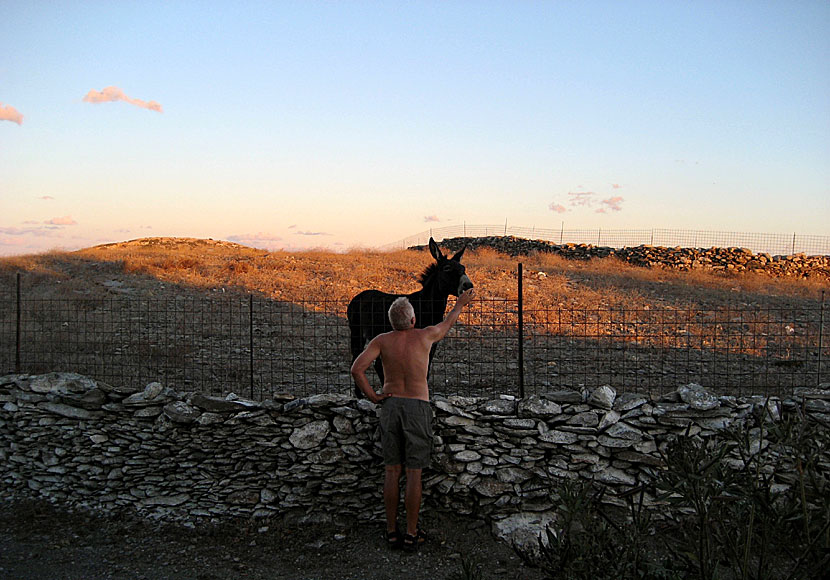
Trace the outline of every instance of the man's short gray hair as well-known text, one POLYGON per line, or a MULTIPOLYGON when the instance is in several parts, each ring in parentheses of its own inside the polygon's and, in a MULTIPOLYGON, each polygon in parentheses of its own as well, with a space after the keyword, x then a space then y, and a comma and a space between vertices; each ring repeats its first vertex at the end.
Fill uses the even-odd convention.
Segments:
POLYGON ((388 316, 393 329, 398 330, 404 330, 410 328, 412 318, 415 317, 414 308, 406 297, 398 297, 392 304, 388 312, 388 316))

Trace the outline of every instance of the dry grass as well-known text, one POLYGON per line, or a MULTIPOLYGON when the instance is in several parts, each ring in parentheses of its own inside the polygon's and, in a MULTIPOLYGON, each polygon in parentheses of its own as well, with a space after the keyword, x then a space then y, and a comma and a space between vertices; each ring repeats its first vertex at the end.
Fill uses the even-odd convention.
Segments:
MULTIPOLYGON (((347 253, 312 251, 296 253, 262 251, 230 243, 176 238, 142 244, 138 242, 105 245, 70 253, 59 252, 0 259, 0 274, 24 271, 35 277, 68 282, 82 276, 93 278, 119 275, 151 279, 198 290, 222 289, 256 293, 274 299, 293 301, 312 299, 347 300, 365 288, 377 288, 403 293, 418 290, 417 275, 433 260, 426 252, 353 250, 347 253)), ((819 301, 828 284, 817 281, 794 279, 778 279, 756 274, 723 275, 701 271, 684 272, 634 267, 613 258, 575 263, 551 254, 536 254, 519 259, 485 248, 464 254, 464 262, 481 298, 515 299, 517 295, 517 265, 520 260, 524 266, 524 297, 527 308, 616 308, 673 307, 713 309, 728 303, 751 305, 774 305, 819 301)))
MULTIPOLYGON (((514 358, 510 338, 516 331, 517 265, 522 262, 527 375, 540 384, 559 381, 659 382, 666 371, 681 373, 686 369, 730 369, 741 360, 749 366, 739 372, 769 381, 790 380, 778 374, 789 368, 822 376, 815 362, 823 293, 829 284, 806 280, 778 279, 752 274, 722 274, 639 268, 611 258, 577 263, 548 253, 515 258, 490 249, 466 252, 463 260, 480 298, 466 313, 454 339, 440 349, 453 373, 459 360, 482 365, 481 377, 501 376, 514 358)), ((27 299, 118 297, 125 305, 106 308, 130 310, 152 300, 205 295, 218 299, 223 294, 250 294, 264 298, 269 308, 289 303, 302 305, 296 312, 315 312, 318 337, 314 346, 322 358, 309 364, 347 368, 348 331, 343 320, 347 301, 367 287, 407 294, 420 288, 416 278, 433 261, 427 251, 274 252, 267 252, 224 242, 175 238, 142 240, 96 247, 70 253, 55 252, 0 260, 0 297, 12 289, 15 272, 25 272, 23 287, 27 299)), ((288 351, 268 359, 292 361, 306 352, 304 343, 269 336, 269 353, 288 351)), ((197 322, 194 315, 177 314, 175 304, 155 301, 171 308, 166 322, 174 336, 180 324, 197 322)), ((191 348, 216 362, 226 355, 199 344, 191 348)), ((13 324, 0 318, 0 327, 13 324)), ((211 326, 196 333, 211 333, 211 326)), ((317 380, 309 372, 306 381, 317 380)))

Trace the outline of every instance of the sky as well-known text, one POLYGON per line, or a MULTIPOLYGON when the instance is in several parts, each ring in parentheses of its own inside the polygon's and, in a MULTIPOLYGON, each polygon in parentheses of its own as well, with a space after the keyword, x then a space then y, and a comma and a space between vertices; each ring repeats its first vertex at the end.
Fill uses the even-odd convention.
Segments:
POLYGON ((825 0, 611 1, 461 1, 143 2, 6 0, 0 10, 0 256, 82 247, 146 237, 173 236, 221 239, 269 249, 378 247, 434 227, 506 223, 527 228, 679 229, 830 235, 830 3, 825 0))

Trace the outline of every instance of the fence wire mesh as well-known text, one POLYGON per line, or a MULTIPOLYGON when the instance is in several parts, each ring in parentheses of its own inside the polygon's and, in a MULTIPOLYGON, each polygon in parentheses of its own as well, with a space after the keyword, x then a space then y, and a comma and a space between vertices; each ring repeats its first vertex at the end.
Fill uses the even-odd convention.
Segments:
MULTIPOLYGON (((463 312, 458 324, 439 345, 430 371, 431 392, 444 395, 531 395, 562 389, 590 388, 607 384, 622 392, 641 392, 655 396, 694 381, 721 394, 786 394, 795 388, 830 383, 830 345, 824 325, 824 306, 810 308, 636 309, 542 309, 520 311, 517 299, 477 299, 463 312)), ((259 400, 284 392, 297 396, 329 392, 352 393, 350 342, 345 300, 326 300, 295 303, 241 295, 207 295, 167 298, 112 297, 37 299, 23 295, 18 301, 13 291, 0 293, 0 374, 19 372, 35 374, 57 371, 77 372, 114 384, 140 388, 156 380, 180 390, 224 396, 231 392, 259 400)), ((378 389, 377 379, 370 370, 370 382, 378 389)))
POLYGON ((723 247, 746 247, 756 253, 768 253, 772 255, 789 255, 797 253, 812 255, 830 255, 830 236, 815 235, 737 232, 671 229, 659 228, 630 230, 614 229, 565 229, 564 224, 560 229, 520 227, 504 225, 468 225, 467 224, 430 229, 388 245, 386 249, 402 249, 418 245, 425 245, 432 236, 438 241, 455 237, 513 236, 529 239, 543 240, 558 244, 586 244, 619 248, 643 245, 698 248, 723 247))

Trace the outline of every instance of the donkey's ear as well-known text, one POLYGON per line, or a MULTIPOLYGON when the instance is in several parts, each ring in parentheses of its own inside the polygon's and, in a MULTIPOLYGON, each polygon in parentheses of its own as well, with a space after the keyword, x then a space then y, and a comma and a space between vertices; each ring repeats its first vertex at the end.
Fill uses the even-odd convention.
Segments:
POLYGON ((465 245, 461 250, 454 255, 451 259, 455 261, 460 262, 463 255, 465 251, 467 246, 465 245))
POLYGON ((442 260, 445 256, 441 251, 437 244, 431 236, 429 242, 429 246, 430 252, 436 261, 442 260))

